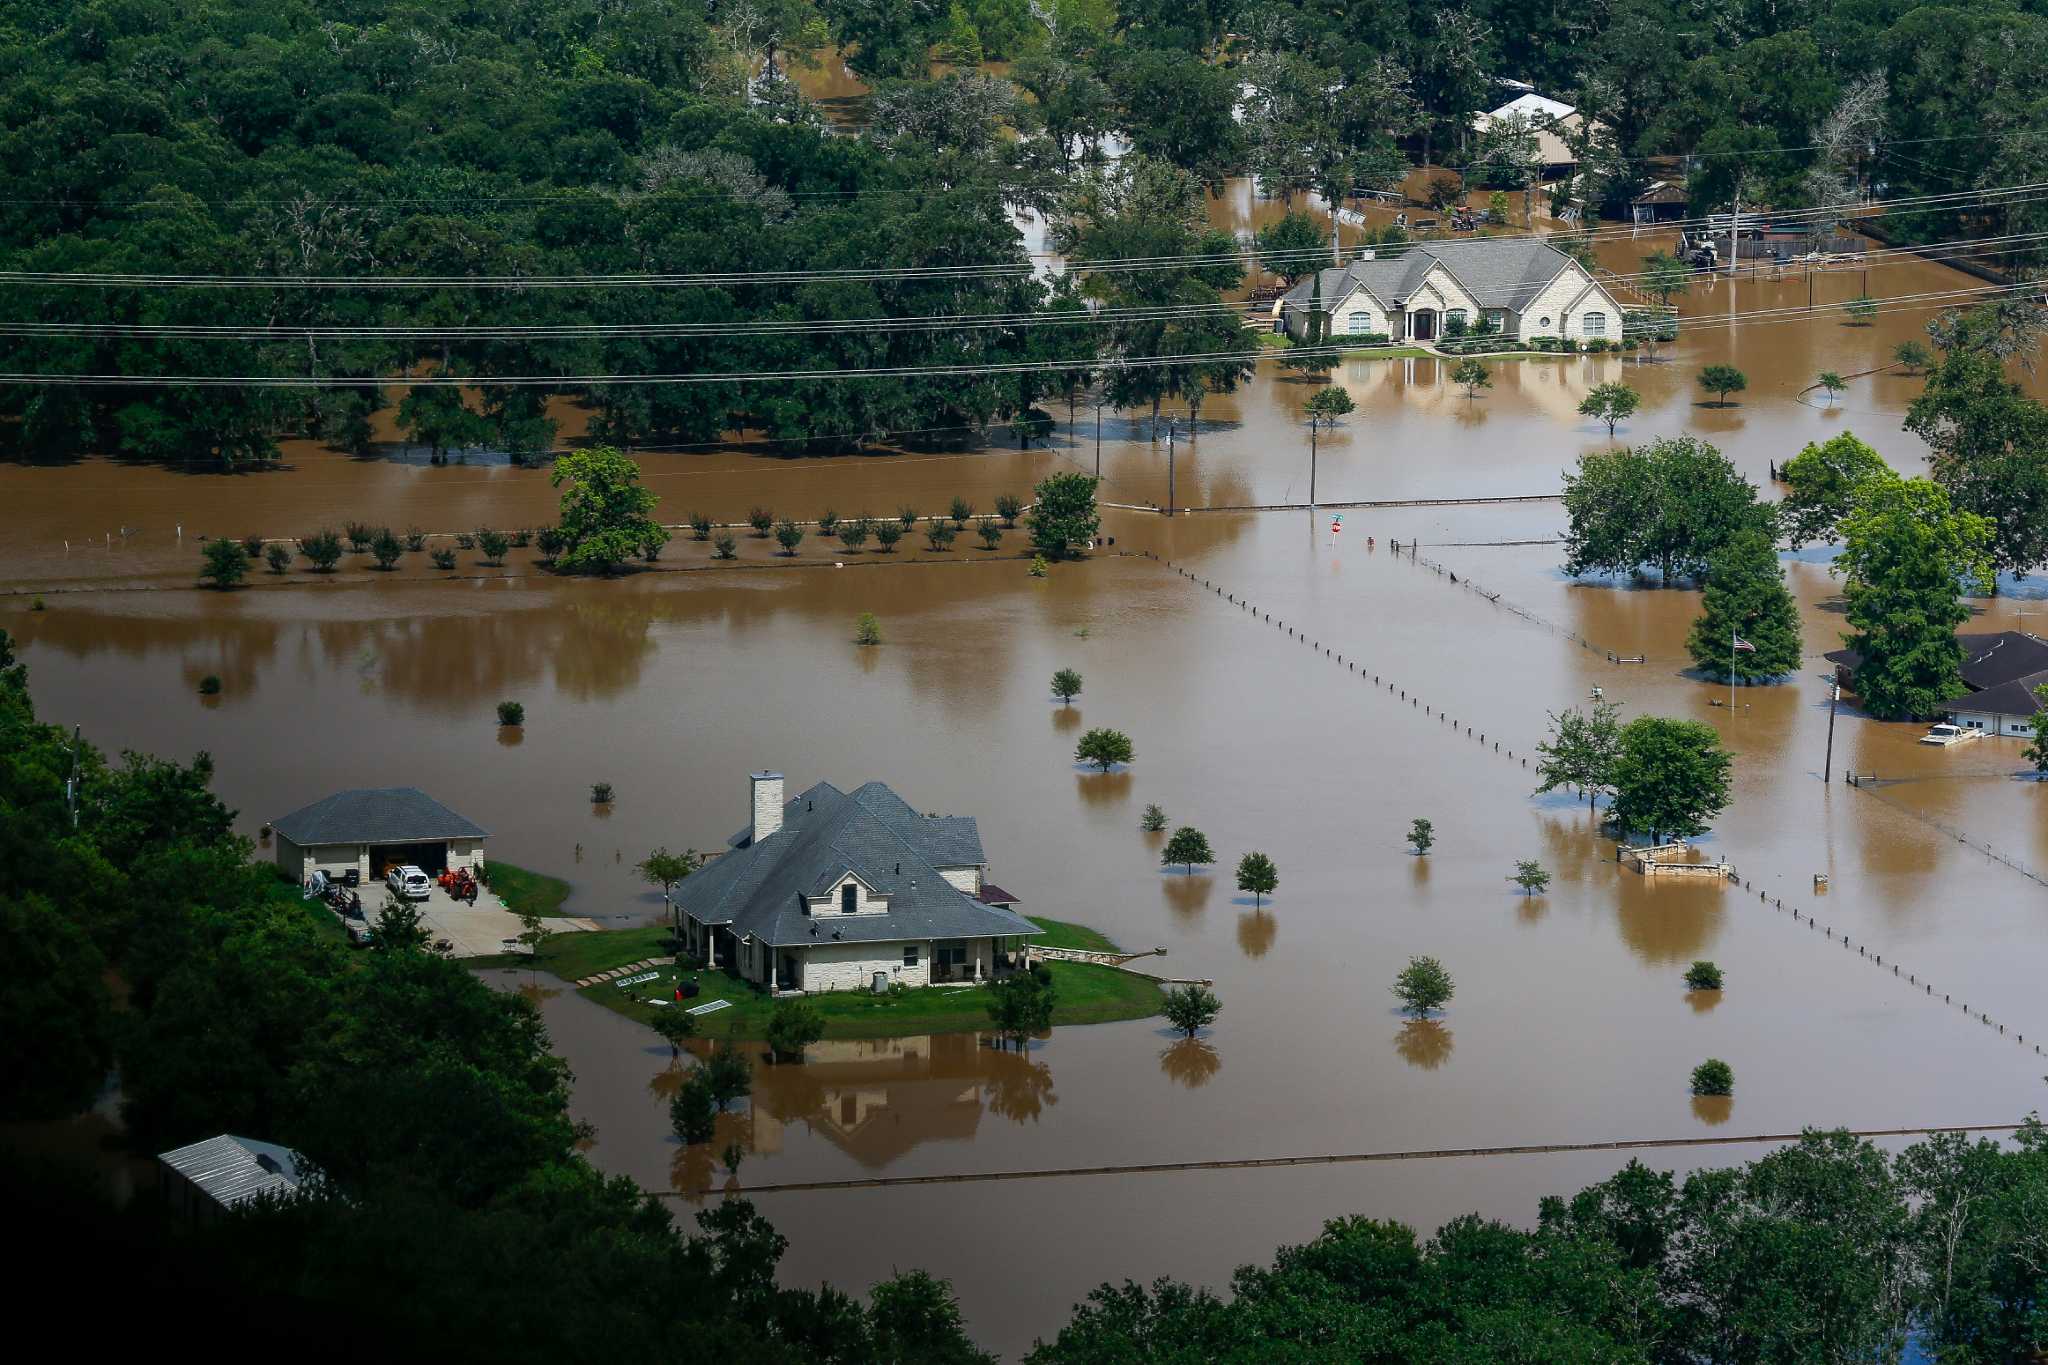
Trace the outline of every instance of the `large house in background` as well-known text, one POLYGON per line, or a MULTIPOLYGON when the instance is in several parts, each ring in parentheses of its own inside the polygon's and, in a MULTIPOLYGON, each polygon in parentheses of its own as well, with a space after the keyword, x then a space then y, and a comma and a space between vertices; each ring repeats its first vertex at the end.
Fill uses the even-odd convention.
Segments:
POLYGON ((699 958, 776 991, 816 992, 989 979, 1008 966, 1037 926, 1011 909, 1015 899, 985 881, 986 862, 976 823, 972 817, 921 815, 883 783, 870 782, 847 794, 824 782, 785 802, 781 773, 750 773, 752 820, 727 842, 730 849, 678 884, 673 894, 684 943, 699 958))
POLYGON ((1397 342, 1434 340, 1455 329, 1454 320, 1471 327, 1484 315, 1504 337, 1525 341, 1541 336, 1618 340, 1622 337, 1622 306, 1583 265, 1537 238, 1499 237, 1416 243, 1391 256, 1368 253, 1342 267, 1325 269, 1296 283, 1281 299, 1280 312, 1287 334, 1299 341, 1309 334, 1320 280, 1320 310, 1327 315, 1326 337, 1378 334, 1397 342))
MULTIPOLYGON (((1959 633, 1956 637, 1964 652, 1959 672, 1968 693, 1949 702, 1944 710, 1958 726, 1991 735, 2031 737, 2033 716, 2044 708, 2034 690, 2048 684, 2048 642, 2026 632, 2010 630, 1997 632, 1959 633)), ((1837 665, 1837 678, 1844 688, 1854 691, 1854 674, 1863 661, 1859 651, 1846 648, 1828 652, 1824 657, 1837 665)))
POLYGON ((1497 122, 1519 120, 1534 136, 1536 157, 1545 179, 1571 173, 1578 165, 1578 157, 1569 140, 1579 135, 1586 125, 1584 115, 1572 106, 1525 88, 1515 98, 1495 109, 1474 116, 1472 127, 1481 133, 1497 122))

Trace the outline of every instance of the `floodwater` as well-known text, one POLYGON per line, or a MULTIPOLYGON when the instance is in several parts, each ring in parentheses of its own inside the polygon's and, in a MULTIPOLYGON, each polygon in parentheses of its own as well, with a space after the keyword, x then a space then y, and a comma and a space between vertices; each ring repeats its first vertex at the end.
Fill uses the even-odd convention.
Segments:
MULTIPOLYGON (((745 772, 774 766, 794 783, 888 781, 919 807, 977 815, 996 879, 1035 912, 1096 925, 1130 948, 1166 947, 1156 969, 1215 980, 1225 1013, 1192 1045, 1147 1021, 1060 1030, 1017 1055, 968 1035, 820 1045, 806 1066, 761 1067, 756 1094, 722 1134, 748 1151, 738 1176, 669 1137, 665 1102, 679 1074, 657 1039, 570 991, 537 990, 603 1167, 690 1203, 729 1185, 1795 1130, 1805 1124, 1881 1127, 2012 1121, 2041 1103, 2048 1007, 2038 987, 2048 935, 2048 790, 2021 780, 2015 740, 1938 751, 1842 709, 1827 783, 1821 653, 1835 646, 1841 607, 1820 555, 1793 560, 1811 667, 1785 686, 1726 692, 1688 671, 1693 593, 1566 580, 1556 569, 1556 502, 1354 509, 1333 538, 1327 513, 1108 514, 1115 549, 1034 581, 1006 548, 849 554, 813 544, 787 568, 749 537, 734 568, 682 537, 654 571, 607 583, 550 580, 516 550, 507 569, 348 571, 326 582, 298 572, 228 595, 187 591, 199 534, 291 534, 352 519, 437 530, 542 522, 553 496, 542 471, 292 452, 289 469, 231 477, 105 463, 1 469, 0 624, 18 638, 46 718, 81 723, 102 747, 210 754, 244 830, 343 786, 418 784, 491 830, 495 855, 572 879, 575 912, 627 924, 659 909, 630 866, 655 845, 711 847, 745 821, 745 772), (1594 685, 1635 713, 1690 715, 1720 727, 1737 753, 1735 803, 1704 847, 1737 867, 1738 883, 1659 885, 1626 872, 1569 795, 1535 798, 1521 756, 1594 685), (1164 872, 1137 816, 1147 802, 1205 830, 1223 862, 1202 876, 1164 872), (1443 1017, 1419 1024, 1396 1015, 1388 983, 1410 955, 1441 957, 1459 988, 1443 1017), (1092 724, 1130 731, 1137 762, 1107 777, 1076 770, 1070 746, 1092 724), (1280 892, 1259 909, 1233 890, 1230 865, 1254 848, 1279 864, 1280 892), (1735 1067, 1733 1104, 1695 1106, 1684 1077, 1708 1055, 1735 1067), (1719 998, 1687 994, 1680 973, 1697 956, 1717 960, 1730 982, 1719 998), (1523 857, 1553 871, 1547 895, 1525 899, 1506 879, 1523 857), (1070 709, 1044 689, 1061 665, 1086 677, 1070 709), (1418 815, 1435 822, 1436 850, 1417 859, 1403 836, 1418 815), (524 731, 501 735, 491 713, 501 698, 526 704, 524 731), (884 645, 850 643, 858 612, 880 616, 884 645), (608 812, 586 802, 594 781, 618 791, 608 812), (1389 550, 1418 539, 1425 565, 1389 550)), ((1528 1220, 1538 1197, 1602 1178, 1626 1157, 1580 1154, 766 1194, 762 1205, 790 1240, 789 1279, 857 1287, 916 1264, 951 1277, 979 1338, 1015 1355, 1099 1280, 1177 1274, 1212 1282, 1342 1212, 1436 1221, 1469 1210, 1528 1220)), ((1361 406, 1317 460, 1323 501, 1552 495, 1561 468, 1609 439, 1573 411, 1588 385, 1621 375, 1646 395, 1623 439, 1691 431, 1717 443, 1756 481, 1805 443, 1851 427, 1908 471, 1924 453, 1897 429, 1913 380, 1859 377, 1832 410, 1798 395, 1819 369, 1870 370, 1926 316, 1902 311, 1854 328, 1832 318, 1692 331, 1654 364, 1607 356, 1496 364, 1493 391, 1467 400, 1430 361, 1347 360, 1338 375, 1361 406), (1752 376, 1738 407, 1700 408, 1690 376, 1728 358, 1752 376)), ((752 450, 640 453, 665 515, 940 510, 956 491, 984 507, 1057 468, 1094 468, 1092 411, 1049 446, 791 460, 752 450)), ((1172 496, 1183 507, 1304 501, 1309 469, 1298 387, 1267 370, 1173 443, 1172 496)), ((1107 498, 1165 504, 1169 456, 1140 420, 1103 414, 1107 498)), ((1696 314, 1805 301, 1805 279, 1701 282, 1696 314)), ((1916 261, 1872 269, 1873 294, 1955 286, 1961 276, 1916 261)), ((2039 595, 2022 583, 1986 606, 1985 623, 2036 626, 2039 595)), ((1647 1156, 1666 1167, 1754 1156, 1734 1147, 1647 1156)))
MULTIPOLYGON (((1483 745, 1151 559, 1110 554, 1033 581, 1017 562, 648 575, 614 583, 384 581, 234 595, 147 591, 81 594, 9 615, 49 717, 83 722, 103 745, 214 753, 221 789, 249 827, 339 786, 416 781, 490 829, 500 855, 573 878, 577 910, 623 921, 652 911, 629 866, 653 844, 709 846, 744 820, 744 773, 773 765, 795 782, 888 780, 923 808, 977 814, 997 879, 1039 912, 1095 924, 1129 947, 1165 946, 1164 970, 1216 980, 1225 1014, 1194 1048, 1149 1021, 1061 1030, 1020 1057, 959 1037, 826 1045, 813 1065, 762 1069, 758 1098, 721 1136, 749 1149, 738 1183, 1793 1130, 1807 1123, 1883 1127, 2011 1120, 2042 1100, 2038 1055, 1889 974, 1891 959, 2020 1033, 2048 1037, 2038 986, 2044 887, 1811 771, 1827 718, 1807 686, 1760 689, 1731 717, 1672 653, 1690 596, 1556 584, 1539 550, 1428 545, 1440 508, 1360 517, 1385 537, 1401 534, 1552 624, 1527 619, 1350 532, 1339 550, 1307 514, 1115 519, 1120 548, 1155 547, 1490 737, 1483 745), (1634 710, 1697 714, 1727 725, 1739 758, 1737 803, 1709 845, 1750 880, 1885 954, 1883 969, 1735 887, 1652 884, 1620 869, 1570 797, 1529 798, 1530 776, 1491 745, 1527 752, 1547 708, 1568 706, 1596 681, 1634 710), (1152 801, 1207 832, 1224 865, 1193 879, 1162 870, 1136 815, 1152 801), (1397 966, 1421 952, 1446 961, 1459 993, 1440 1021, 1415 1025, 1396 1014, 1387 988, 1397 966), (1138 761, 1108 779, 1075 770, 1069 745, 1080 726, 1129 729, 1138 761), (1281 891, 1260 909, 1232 889, 1228 865, 1254 847, 1279 863, 1281 891), (1683 1077, 1710 1054, 1736 1067, 1733 1106, 1699 1112, 1683 1077), (1688 996, 1679 974, 1704 955, 1729 974, 1723 999, 1688 996), (524 741, 502 745, 489 710, 502 695, 527 702, 524 741), (1524 899, 1505 878, 1527 856, 1556 874, 1548 895, 1524 899), (1064 664, 1087 679, 1071 710, 1048 698, 1043 680, 1064 664), (1626 668, 1573 643, 1567 631, 1649 654, 1626 668), (872 650, 849 643, 857 612, 876 610, 888 640, 872 650), (1402 837, 1418 814, 1436 822, 1436 851, 1413 858, 1402 837), (597 779, 619 790, 607 816, 584 800, 597 779), (217 706, 192 695, 197 674, 224 677, 217 706)), ((774 1195, 765 1204, 792 1240, 790 1276, 862 1285, 900 1266, 929 1262, 955 1280, 977 1332, 1006 1351, 1021 1349, 1099 1279, 1170 1272, 1212 1278, 1335 1213, 1362 1210, 1433 1221, 1472 1207, 1527 1218, 1540 1195, 1612 1169, 1604 1160, 1478 1160, 1322 1171, 1209 1173, 774 1195), (1038 1230, 949 1250, 947 1228, 1004 1216, 1038 1230)), ((572 992, 541 999, 597 1137, 591 1159, 654 1190, 719 1190, 726 1171, 668 1136, 665 1099, 676 1075, 659 1040, 572 992)), ((1990 751, 1923 755, 1893 728, 1839 720, 1836 762, 1927 771, 1990 751)), ((1826 575, 1799 567, 1811 617, 1826 617, 1826 575)))

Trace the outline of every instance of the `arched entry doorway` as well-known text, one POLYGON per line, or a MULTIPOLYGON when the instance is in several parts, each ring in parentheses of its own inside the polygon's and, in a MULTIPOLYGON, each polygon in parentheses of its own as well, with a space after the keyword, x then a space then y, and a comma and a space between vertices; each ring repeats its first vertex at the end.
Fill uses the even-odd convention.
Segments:
POLYGON ((1425 341, 1434 339, 1437 334, 1439 313, 1433 309, 1421 309, 1410 313, 1410 334, 1413 339, 1425 341))

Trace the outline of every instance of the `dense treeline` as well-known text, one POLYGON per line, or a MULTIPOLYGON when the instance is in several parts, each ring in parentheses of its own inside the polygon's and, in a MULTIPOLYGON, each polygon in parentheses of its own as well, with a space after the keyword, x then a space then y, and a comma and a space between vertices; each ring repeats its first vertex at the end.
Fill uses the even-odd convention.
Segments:
POLYGON ((576 1154, 566 1066, 552 1054, 537 1010, 520 995, 494 991, 414 938, 380 932, 377 950, 353 955, 231 830, 232 814, 211 794, 206 756, 187 766, 130 754, 115 762, 35 717, 24 673, 0 631, 0 952, 14 973, 0 1010, 8 1038, 0 1118, 59 1116, 84 1108, 117 1062, 130 1141, 145 1154, 228 1130, 288 1143, 316 1174, 312 1197, 196 1232, 171 1225, 148 1199, 119 1216, 67 1183, 12 1165, 4 1182, 10 1208, 75 1257, 38 1258, 18 1289, 56 1323, 91 1299, 120 1298, 122 1319, 93 1328, 105 1349, 134 1334, 178 1334, 195 1305, 234 1303, 235 1321, 205 1325, 235 1357, 273 1339, 317 1358, 424 1357, 431 1346, 465 1359, 556 1360, 660 1351, 686 1336, 695 1348, 741 1360, 978 1362, 944 1283, 910 1272, 881 1285, 870 1308, 832 1290, 781 1290, 773 1274, 785 1242, 742 1200, 704 1213, 701 1236, 681 1236, 665 1206, 623 1179, 603 1179, 576 1154), (118 1008, 105 983, 111 969, 126 988, 118 1008))
MULTIPOLYGON (((1790 207, 1883 193, 1951 192, 2048 178, 2048 111, 2033 94, 2029 60, 2048 32, 2032 0, 1945 7, 1890 0, 1742 4, 1704 12, 1672 0, 1621 0, 1598 8, 1475 0, 1460 6, 1279 0, 645 0, 300 0, 210 7, 159 0, 0 4, 0 144, 12 176, 0 213, 0 269, 69 273, 523 278, 749 272, 755 277, 699 287, 187 287, 0 283, 0 322, 101 325, 97 330, 0 338, 0 371, 65 375, 261 376, 275 387, 10 385, 0 389, 0 444, 42 458, 103 449, 145 458, 236 463, 269 457, 288 434, 367 449, 373 413, 390 405, 406 439, 436 452, 487 445, 525 459, 556 444, 553 395, 588 402, 598 438, 626 444, 711 442, 733 431, 840 449, 875 437, 963 440, 999 421, 1034 430, 1033 404, 1086 382, 1095 361, 1213 352, 1229 329, 1077 323, 1082 299, 1032 280, 1010 209, 1048 212, 1063 246, 1079 250, 1106 196, 1174 174, 1208 185, 1247 171, 1274 195, 1385 187, 1418 161, 1465 170, 1474 185, 1526 186, 1536 168, 1528 128, 1470 129, 1514 77, 1575 103, 1598 122, 1576 136, 1591 198, 1615 211, 1652 176, 1689 175, 1696 213, 1732 199, 1790 207), (863 137, 834 136, 787 74, 833 44, 876 89, 863 137), (604 383, 601 377, 1010 364, 1072 362, 1049 372, 674 384, 604 383), (831 278, 834 269, 1006 264, 1012 272, 888 280, 831 278), (539 337, 304 330, 476 326, 586 328, 539 337), (874 319, 966 315, 1006 321, 884 330, 874 319), (410 372, 472 380, 467 389, 382 386, 410 372), (108 329, 168 326, 268 330, 170 337, 108 329), (1132 148, 1115 172, 1097 169, 1113 134, 1132 148), (1034 311, 1066 316, 1061 325, 1019 326, 1034 311)), ((1191 269, 1090 282, 1086 294, 1111 305, 1210 303, 1238 274, 1191 269)), ((2022 198, 1891 219, 1894 230, 1924 239, 2032 230, 2044 200, 2022 198)), ((1122 406, 1227 389, 1231 369, 1134 383, 1114 370, 1122 406)), ((1173 191, 1179 250, 1207 247, 1173 191)), ((2026 266, 2040 249, 2021 242, 1993 262, 2026 266)), ((1097 258, 1130 232, 1101 232, 1097 258)))
POLYGON ((1030 1355, 1033 1365, 1097 1365, 1140 1360, 1159 1365, 1292 1361, 1645 1363, 1897 1362, 1911 1339, 1923 1359, 1980 1364, 2033 1361, 2048 1343, 2048 1130, 2030 1122, 2014 1149, 1947 1133, 1892 1156, 1841 1133, 1819 1133, 1743 1167, 1700 1170, 1680 1180, 1635 1163, 1569 1199, 1547 1198, 1532 1232, 1469 1216, 1452 1221, 1423 1243, 1408 1226, 1359 1217, 1332 1220, 1313 1243, 1281 1249, 1270 1266, 1240 1268, 1228 1303, 1174 1281, 1101 1287, 1059 1336, 1030 1355))

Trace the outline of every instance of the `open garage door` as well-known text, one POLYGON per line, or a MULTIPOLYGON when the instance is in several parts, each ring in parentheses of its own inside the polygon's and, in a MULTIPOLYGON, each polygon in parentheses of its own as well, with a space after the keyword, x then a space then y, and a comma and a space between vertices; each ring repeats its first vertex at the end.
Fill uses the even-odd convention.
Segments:
POLYGON ((373 846, 371 850, 371 870, 373 879, 381 881, 392 867, 410 864, 418 866, 430 876, 436 876, 447 867, 447 842, 443 840, 421 843, 373 846))

